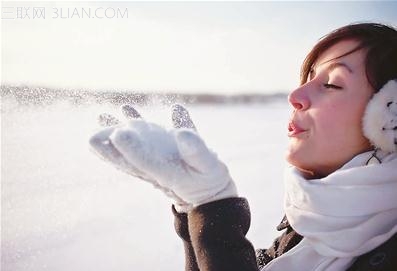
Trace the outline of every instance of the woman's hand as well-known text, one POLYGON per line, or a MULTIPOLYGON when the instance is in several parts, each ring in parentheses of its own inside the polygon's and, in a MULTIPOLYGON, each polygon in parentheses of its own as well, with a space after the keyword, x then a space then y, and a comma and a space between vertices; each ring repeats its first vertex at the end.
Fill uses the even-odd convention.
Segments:
POLYGON ((116 167, 131 175, 152 183, 155 187, 160 189, 168 196, 174 199, 177 210, 181 212, 186 212, 196 206, 220 199, 238 196, 234 183, 229 174, 227 167, 218 159, 216 154, 207 148, 206 144, 198 134, 187 110, 179 105, 173 105, 172 114, 173 129, 167 130, 156 124, 143 120, 138 112, 130 106, 126 105, 121 108, 128 120, 123 125, 111 115, 100 115, 100 122, 106 126, 110 126, 100 131, 90 138, 90 145, 96 154, 116 167))

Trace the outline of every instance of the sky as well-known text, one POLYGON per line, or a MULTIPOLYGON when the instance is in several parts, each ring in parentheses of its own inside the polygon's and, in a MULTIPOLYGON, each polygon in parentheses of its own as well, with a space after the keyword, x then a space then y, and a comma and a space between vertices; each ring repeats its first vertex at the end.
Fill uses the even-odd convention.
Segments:
POLYGON ((228 94, 289 92, 298 86, 300 65, 312 46, 323 36, 338 27, 354 22, 373 21, 384 23, 397 27, 397 2, 294 2, 197 2, 187 1, 169 2, 165 1, 157 2, 80 2, 20 2, 2 2, 1 37, 1 83, 8 85, 22 85, 93 90, 117 90, 149 92, 212 93, 228 94))

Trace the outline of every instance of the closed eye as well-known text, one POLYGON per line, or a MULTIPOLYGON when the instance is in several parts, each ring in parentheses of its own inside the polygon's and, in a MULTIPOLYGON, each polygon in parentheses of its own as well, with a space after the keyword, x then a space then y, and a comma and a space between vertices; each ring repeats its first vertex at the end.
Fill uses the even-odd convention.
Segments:
POLYGON ((323 85, 325 88, 330 89, 342 89, 342 87, 332 84, 329 84, 327 83, 323 85))

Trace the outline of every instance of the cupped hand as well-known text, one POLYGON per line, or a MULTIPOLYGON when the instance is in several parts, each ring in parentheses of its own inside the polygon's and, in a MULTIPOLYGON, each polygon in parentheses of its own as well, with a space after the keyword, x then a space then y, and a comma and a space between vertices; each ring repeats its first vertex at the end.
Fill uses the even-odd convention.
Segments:
POLYGON ((225 164, 220 161, 215 153, 210 150, 199 135, 186 109, 180 105, 172 105, 172 122, 174 128, 168 130, 154 123, 145 121, 137 111, 131 106, 125 105, 122 110, 127 119, 126 123, 122 123, 114 117, 108 114, 102 114, 99 119, 100 123, 104 126, 108 126, 91 137, 90 144, 96 154, 117 168, 131 175, 146 181, 163 191, 166 195, 174 199, 177 210, 181 212, 186 212, 196 206, 220 199, 237 196, 236 188, 225 164))

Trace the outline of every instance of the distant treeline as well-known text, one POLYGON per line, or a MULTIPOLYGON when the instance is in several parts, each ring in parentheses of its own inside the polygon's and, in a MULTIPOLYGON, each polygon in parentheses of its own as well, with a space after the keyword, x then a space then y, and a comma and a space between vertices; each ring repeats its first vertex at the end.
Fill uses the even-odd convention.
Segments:
POLYGON ((92 91, 72 89, 56 89, 40 87, 16 86, 1 86, 1 98, 13 98, 18 104, 31 105, 48 105, 58 101, 67 101, 73 104, 108 103, 116 105, 129 104, 142 105, 179 103, 188 104, 235 104, 258 103, 265 103, 272 102, 276 100, 286 100, 286 94, 281 93, 275 94, 256 94, 258 93, 225 95, 219 94, 191 94, 169 93, 164 94, 156 93, 149 93, 129 91, 92 91))

